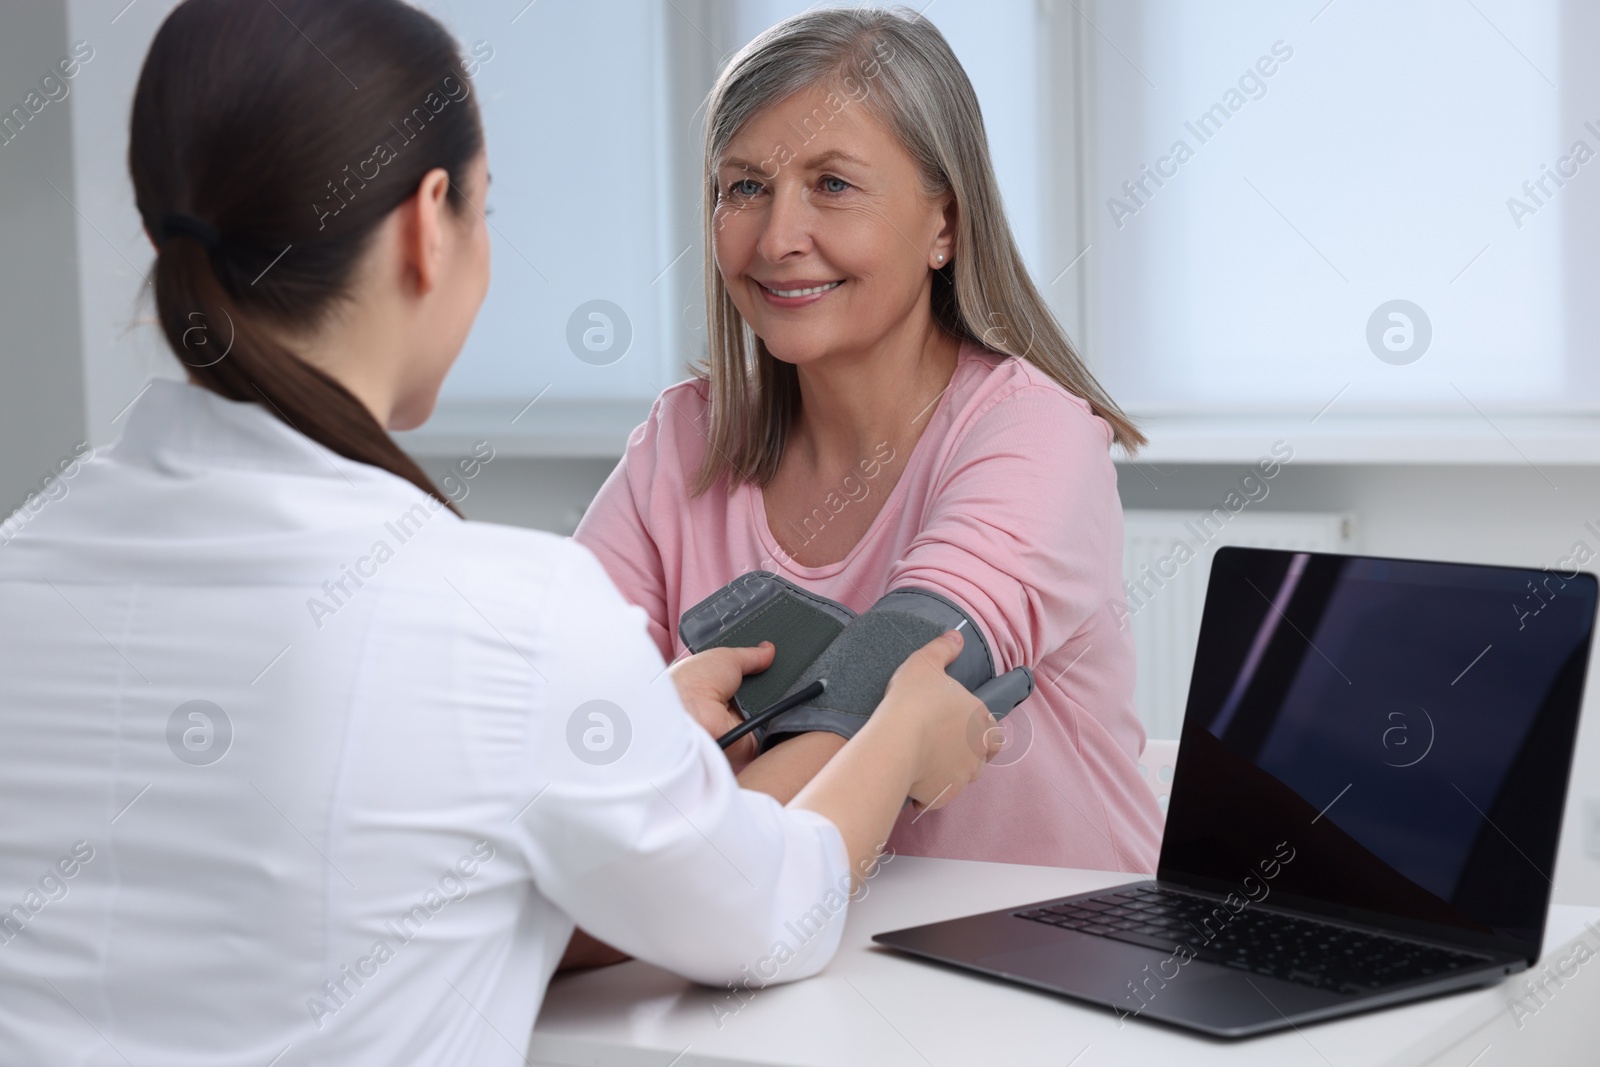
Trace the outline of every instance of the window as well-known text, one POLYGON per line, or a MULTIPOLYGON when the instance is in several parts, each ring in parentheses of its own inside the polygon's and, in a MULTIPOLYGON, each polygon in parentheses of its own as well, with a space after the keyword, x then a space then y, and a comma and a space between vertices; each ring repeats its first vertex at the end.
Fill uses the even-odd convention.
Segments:
POLYGON ((661 4, 629 5, 625 18, 609 3, 538 3, 517 12, 514 5, 462 2, 431 5, 466 47, 481 40, 494 50, 473 79, 486 129, 492 180, 488 200, 494 281, 461 356, 445 382, 435 420, 419 431, 401 436, 408 448, 425 453, 458 449, 466 438, 488 436, 511 453, 615 455, 658 391, 684 375, 670 324, 681 310, 669 274, 699 269, 698 249, 674 248, 667 199, 669 157, 662 101, 667 80, 661 4))
POLYGON ((1091 354, 1113 396, 1137 413, 1317 410, 1337 396, 1340 412, 1593 411, 1600 394, 1592 353, 1597 269, 1592 226, 1600 203, 1600 110, 1585 115, 1578 102, 1595 100, 1593 67, 1575 42, 1593 38, 1595 16, 1574 2, 1506 0, 1393 5, 1372 3, 1200 5, 1169 0, 1098 4, 1089 118, 1092 132, 1088 322, 1091 354))
MULTIPOLYGON (((1490 434, 1489 417, 1593 414, 1600 406, 1596 232, 1600 232, 1600 110, 1600 74, 1582 44, 1600 38, 1600 9, 1571 0, 1436 0, 1396 6, 1365 0, 1199 4, 1178 0, 950 0, 927 9, 967 68, 980 97, 1009 219, 1034 277, 1113 396, 1138 418, 1259 416, 1357 415, 1457 415, 1490 434)), ((800 0, 676 0, 630 7, 626 19, 605 3, 534 3, 510 17, 504 5, 462 0, 432 5, 464 42, 484 40, 496 50, 476 78, 491 145, 495 283, 433 422, 406 442, 420 451, 446 449, 496 428, 514 451, 614 456, 657 393, 704 351, 699 159, 703 98, 721 64, 760 30, 808 6, 800 0)), ((1591 420, 1577 420, 1574 440, 1598 439, 1591 420)))

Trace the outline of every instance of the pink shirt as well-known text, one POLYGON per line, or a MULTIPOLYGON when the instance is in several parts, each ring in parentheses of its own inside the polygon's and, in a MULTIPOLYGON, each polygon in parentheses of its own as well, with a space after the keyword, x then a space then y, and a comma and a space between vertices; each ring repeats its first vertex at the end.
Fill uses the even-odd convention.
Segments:
POLYGON ((705 384, 693 379, 665 390, 587 512, 574 537, 596 554, 625 597, 646 610, 652 635, 668 661, 686 652, 676 628, 681 613, 744 572, 766 569, 861 613, 893 588, 932 589, 961 605, 981 629, 1001 671, 1028 664, 1036 672, 1036 692, 1003 719, 1007 746, 964 795, 939 811, 902 814, 889 844, 899 854, 1141 872, 1155 870, 1161 832, 1161 814, 1136 765, 1145 738, 1132 703, 1135 669, 1131 632, 1120 626, 1122 523, 1108 424, 1031 364, 963 344, 956 370, 895 486, 874 483, 870 458, 855 483, 824 499, 812 527, 875 492, 890 494, 868 531, 842 561, 815 567, 797 565, 784 552, 805 535, 790 529, 781 543, 768 528, 761 489, 747 483, 728 491, 721 485, 692 500, 687 489, 705 454, 708 404, 705 384))

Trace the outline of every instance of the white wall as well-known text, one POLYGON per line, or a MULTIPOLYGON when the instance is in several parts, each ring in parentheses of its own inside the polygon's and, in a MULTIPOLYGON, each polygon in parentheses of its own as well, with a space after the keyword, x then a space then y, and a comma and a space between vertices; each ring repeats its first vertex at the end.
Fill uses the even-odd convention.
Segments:
MULTIPOLYGON (((83 392, 77 276, 79 255, 71 239, 75 226, 74 209, 66 198, 73 190, 73 91, 90 76, 92 64, 66 85, 69 93, 61 102, 45 102, 36 113, 0 137, 0 266, 0 517, 10 515, 72 449, 84 435, 83 392)), ((8 4, 0 34, 0 117, 26 104, 27 96, 69 51, 65 9, 60 3, 8 4)))
POLYGON ((120 415, 153 375, 180 378, 179 369, 153 319, 154 305, 145 281, 155 257, 135 209, 127 165, 128 125, 134 86, 148 46, 175 0, 144 0, 129 6, 126 0, 66 0, 70 40, 87 42, 95 48, 95 59, 85 67, 73 103, 74 197, 81 212, 75 240, 82 307, 81 337, 84 374, 86 431, 92 444, 104 444, 120 432, 120 415))

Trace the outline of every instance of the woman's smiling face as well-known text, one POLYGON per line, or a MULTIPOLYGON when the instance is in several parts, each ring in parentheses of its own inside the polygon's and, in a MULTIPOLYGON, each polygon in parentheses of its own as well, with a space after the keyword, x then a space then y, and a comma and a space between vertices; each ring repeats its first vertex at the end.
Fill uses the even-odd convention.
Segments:
POLYGON ((931 270, 953 256, 954 213, 950 196, 927 197, 916 163, 900 143, 861 103, 821 85, 796 93, 745 122, 717 162, 718 200, 713 222, 714 253, 721 276, 738 311, 776 358, 801 366, 835 354, 869 351, 899 325, 930 320, 931 270))

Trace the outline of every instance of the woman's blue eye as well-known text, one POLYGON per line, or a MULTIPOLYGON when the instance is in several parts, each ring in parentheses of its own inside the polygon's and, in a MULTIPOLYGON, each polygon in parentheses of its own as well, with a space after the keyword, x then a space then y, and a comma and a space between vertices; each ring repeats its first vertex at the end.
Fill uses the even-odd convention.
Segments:
POLYGON ((729 190, 732 195, 744 197, 757 195, 760 191, 760 183, 752 179, 742 179, 731 184, 729 190))
POLYGON ((822 179, 822 185, 825 192, 834 193, 841 193, 850 187, 848 182, 838 178, 829 176, 822 179))

